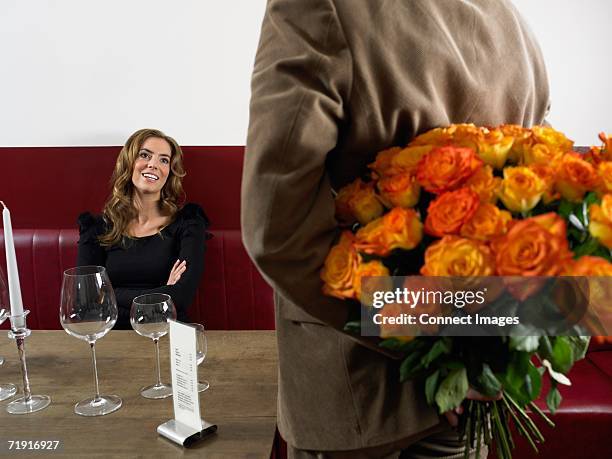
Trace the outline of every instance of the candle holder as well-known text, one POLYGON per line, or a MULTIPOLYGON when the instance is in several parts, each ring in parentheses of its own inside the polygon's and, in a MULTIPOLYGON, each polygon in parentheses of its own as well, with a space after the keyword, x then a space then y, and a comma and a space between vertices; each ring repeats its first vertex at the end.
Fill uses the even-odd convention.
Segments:
POLYGON ((22 314, 10 315, 11 329, 8 333, 9 338, 15 339, 17 346, 23 381, 23 388, 24 396, 17 399, 8 404, 7 411, 11 414, 27 414, 42 410, 50 404, 51 398, 45 395, 32 395, 31 392, 26 362, 25 343, 25 339, 32 333, 26 326, 26 317, 29 311, 25 310, 22 314))

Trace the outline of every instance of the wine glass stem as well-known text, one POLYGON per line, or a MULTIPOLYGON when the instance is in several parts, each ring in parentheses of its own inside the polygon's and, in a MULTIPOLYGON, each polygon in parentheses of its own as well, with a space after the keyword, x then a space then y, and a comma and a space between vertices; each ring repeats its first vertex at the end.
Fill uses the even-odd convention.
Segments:
POLYGON ((94 375, 95 391, 95 395, 94 402, 100 401, 99 386, 97 368, 96 356, 95 351, 95 342, 91 342, 90 345, 92 353, 93 371, 94 375))
POLYGON ((160 386, 161 384, 160 364, 159 349, 159 340, 157 339, 153 339, 155 347, 156 363, 157 382, 156 385, 160 386))

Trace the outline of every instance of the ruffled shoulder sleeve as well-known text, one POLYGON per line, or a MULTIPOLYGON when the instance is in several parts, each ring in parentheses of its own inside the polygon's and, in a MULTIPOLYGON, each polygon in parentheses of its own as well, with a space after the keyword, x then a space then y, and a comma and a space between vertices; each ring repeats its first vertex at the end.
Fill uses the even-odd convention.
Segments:
POLYGON ((202 207, 194 203, 186 203, 178 213, 177 220, 183 228, 198 226, 206 233, 206 239, 212 239, 212 234, 207 231, 210 225, 210 222, 202 207))
POLYGON ((89 212, 85 212, 80 214, 77 221, 79 227, 80 239, 83 242, 97 242, 97 237, 105 233, 105 225, 103 217, 100 215, 94 215, 89 212))

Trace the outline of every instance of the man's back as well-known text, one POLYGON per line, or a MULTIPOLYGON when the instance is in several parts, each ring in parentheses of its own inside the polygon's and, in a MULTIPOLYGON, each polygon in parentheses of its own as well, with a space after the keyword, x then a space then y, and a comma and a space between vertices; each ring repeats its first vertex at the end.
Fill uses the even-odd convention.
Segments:
POLYGON ((399 384, 397 363, 364 339, 348 337, 340 331, 349 313, 349 304, 322 296, 319 272, 337 233, 332 192, 360 175, 379 150, 406 143, 417 134, 434 127, 465 122, 480 124, 518 123, 528 126, 542 122, 548 103, 548 86, 540 51, 508 2, 497 0, 269 0, 252 79, 251 114, 243 179, 242 202, 243 238, 248 251, 276 292, 276 321, 279 346, 279 429, 290 445, 303 450, 348 450, 387 444, 410 437, 415 440, 436 428, 440 420, 410 383, 399 384))

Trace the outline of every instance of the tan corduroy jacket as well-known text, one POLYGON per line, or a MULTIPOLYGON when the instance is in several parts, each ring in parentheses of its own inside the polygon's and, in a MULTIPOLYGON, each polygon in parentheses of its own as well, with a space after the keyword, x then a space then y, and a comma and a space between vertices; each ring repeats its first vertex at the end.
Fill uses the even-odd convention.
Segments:
POLYGON ((425 402, 413 383, 398 383, 398 363, 365 340, 352 339, 340 331, 347 318, 347 304, 322 296, 319 272, 337 233, 332 192, 362 174, 379 150, 405 144, 418 133, 451 123, 472 122, 482 126, 515 123, 527 126, 542 123, 549 103, 547 77, 538 45, 514 8, 507 0, 269 0, 252 77, 252 97, 242 193, 242 232, 247 251, 275 291, 279 363, 279 426, 282 436, 297 449, 342 450, 374 446, 413 436, 415 440, 440 423, 439 417, 425 402))

